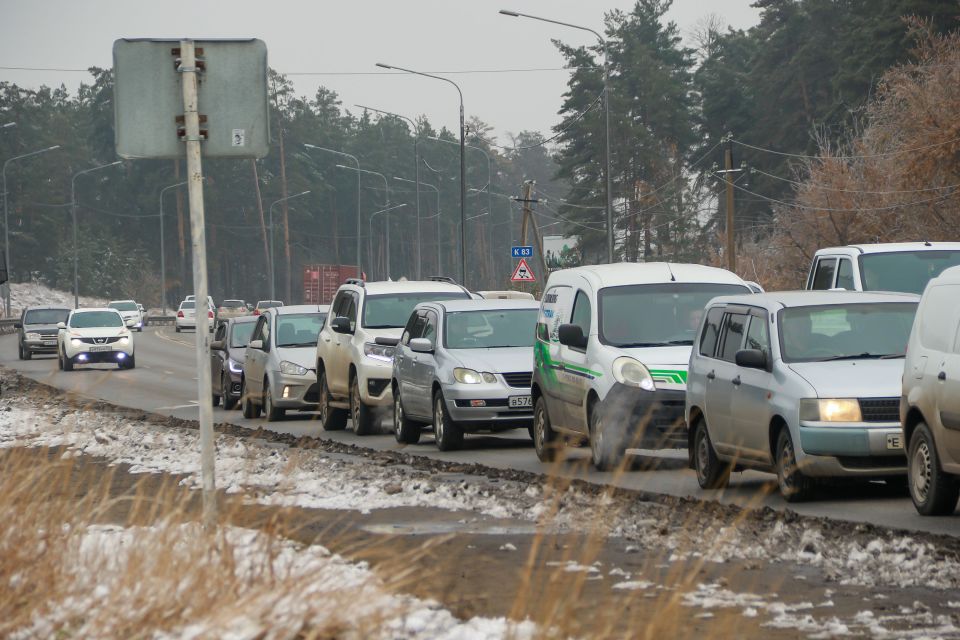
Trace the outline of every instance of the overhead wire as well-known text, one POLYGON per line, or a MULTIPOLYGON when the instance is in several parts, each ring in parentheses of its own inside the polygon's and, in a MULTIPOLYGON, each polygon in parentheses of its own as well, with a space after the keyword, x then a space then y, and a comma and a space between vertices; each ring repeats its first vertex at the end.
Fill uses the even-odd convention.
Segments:
POLYGON ((875 154, 827 156, 828 157, 785 152, 764 148, 734 139, 729 139, 735 144, 761 152, 776 155, 803 159, 822 160, 843 160, 866 159, 888 157, 915 152, 959 142, 960 142, 960 136, 952 139, 918 147, 894 151, 875 154))
POLYGON ((842 193, 849 193, 875 195, 906 194, 911 193, 920 193, 955 188, 960 187, 960 183, 936 187, 930 187, 918 189, 900 190, 871 190, 845 189, 829 187, 821 185, 800 182, 769 173, 751 166, 751 171, 755 172, 761 175, 799 187, 807 187, 827 191, 842 193))

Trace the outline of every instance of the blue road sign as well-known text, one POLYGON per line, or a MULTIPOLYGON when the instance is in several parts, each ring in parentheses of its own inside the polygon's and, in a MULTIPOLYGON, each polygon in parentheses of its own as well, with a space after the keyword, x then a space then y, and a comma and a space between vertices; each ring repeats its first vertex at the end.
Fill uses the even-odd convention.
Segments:
POLYGON ((533 257, 533 246, 513 246, 511 250, 511 256, 514 258, 518 258, 533 257))

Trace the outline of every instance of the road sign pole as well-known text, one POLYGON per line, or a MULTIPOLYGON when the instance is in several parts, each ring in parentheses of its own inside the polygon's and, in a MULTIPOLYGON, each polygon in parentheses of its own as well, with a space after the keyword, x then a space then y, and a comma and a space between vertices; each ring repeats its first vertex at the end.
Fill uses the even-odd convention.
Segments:
POLYGON ((196 305, 196 354, 200 436, 203 515, 204 526, 211 529, 216 523, 215 457, 213 429, 211 371, 209 353, 208 283, 205 238, 203 184, 198 104, 196 56, 193 40, 182 40, 180 44, 181 63, 180 67, 184 114, 188 187, 191 233, 194 290, 196 305))

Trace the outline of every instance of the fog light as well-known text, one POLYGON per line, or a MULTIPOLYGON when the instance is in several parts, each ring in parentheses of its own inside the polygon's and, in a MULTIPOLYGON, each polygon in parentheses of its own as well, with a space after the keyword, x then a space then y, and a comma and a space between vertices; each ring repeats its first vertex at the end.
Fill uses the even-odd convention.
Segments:
POLYGON ((122 360, 125 359, 126 355, 124 352, 121 352, 117 354, 117 358, 118 360, 122 360))
POLYGON ((282 393, 282 397, 285 399, 289 398, 291 394, 291 387, 289 386, 285 386, 282 393))
POLYGON ((85 354, 80 354, 77 356, 77 360, 82 361, 86 361, 87 359, 87 355, 85 354))
POLYGON ((484 407, 487 405, 486 404, 485 400, 471 400, 470 402, 470 406, 473 407, 484 407))

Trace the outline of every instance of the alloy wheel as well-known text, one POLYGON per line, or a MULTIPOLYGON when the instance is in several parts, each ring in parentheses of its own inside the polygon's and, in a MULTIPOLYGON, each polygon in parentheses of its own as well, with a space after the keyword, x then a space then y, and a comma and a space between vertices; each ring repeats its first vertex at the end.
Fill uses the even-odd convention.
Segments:
POLYGON ((910 466, 911 472, 911 476, 910 480, 913 486, 914 494, 919 502, 925 502, 927 499, 932 480, 932 462, 929 446, 925 439, 920 439, 914 453, 912 463, 910 466))
POLYGON ((443 433, 444 429, 444 413, 443 402, 439 395, 435 398, 434 419, 434 426, 435 438, 439 441, 443 439, 444 435, 443 433))

